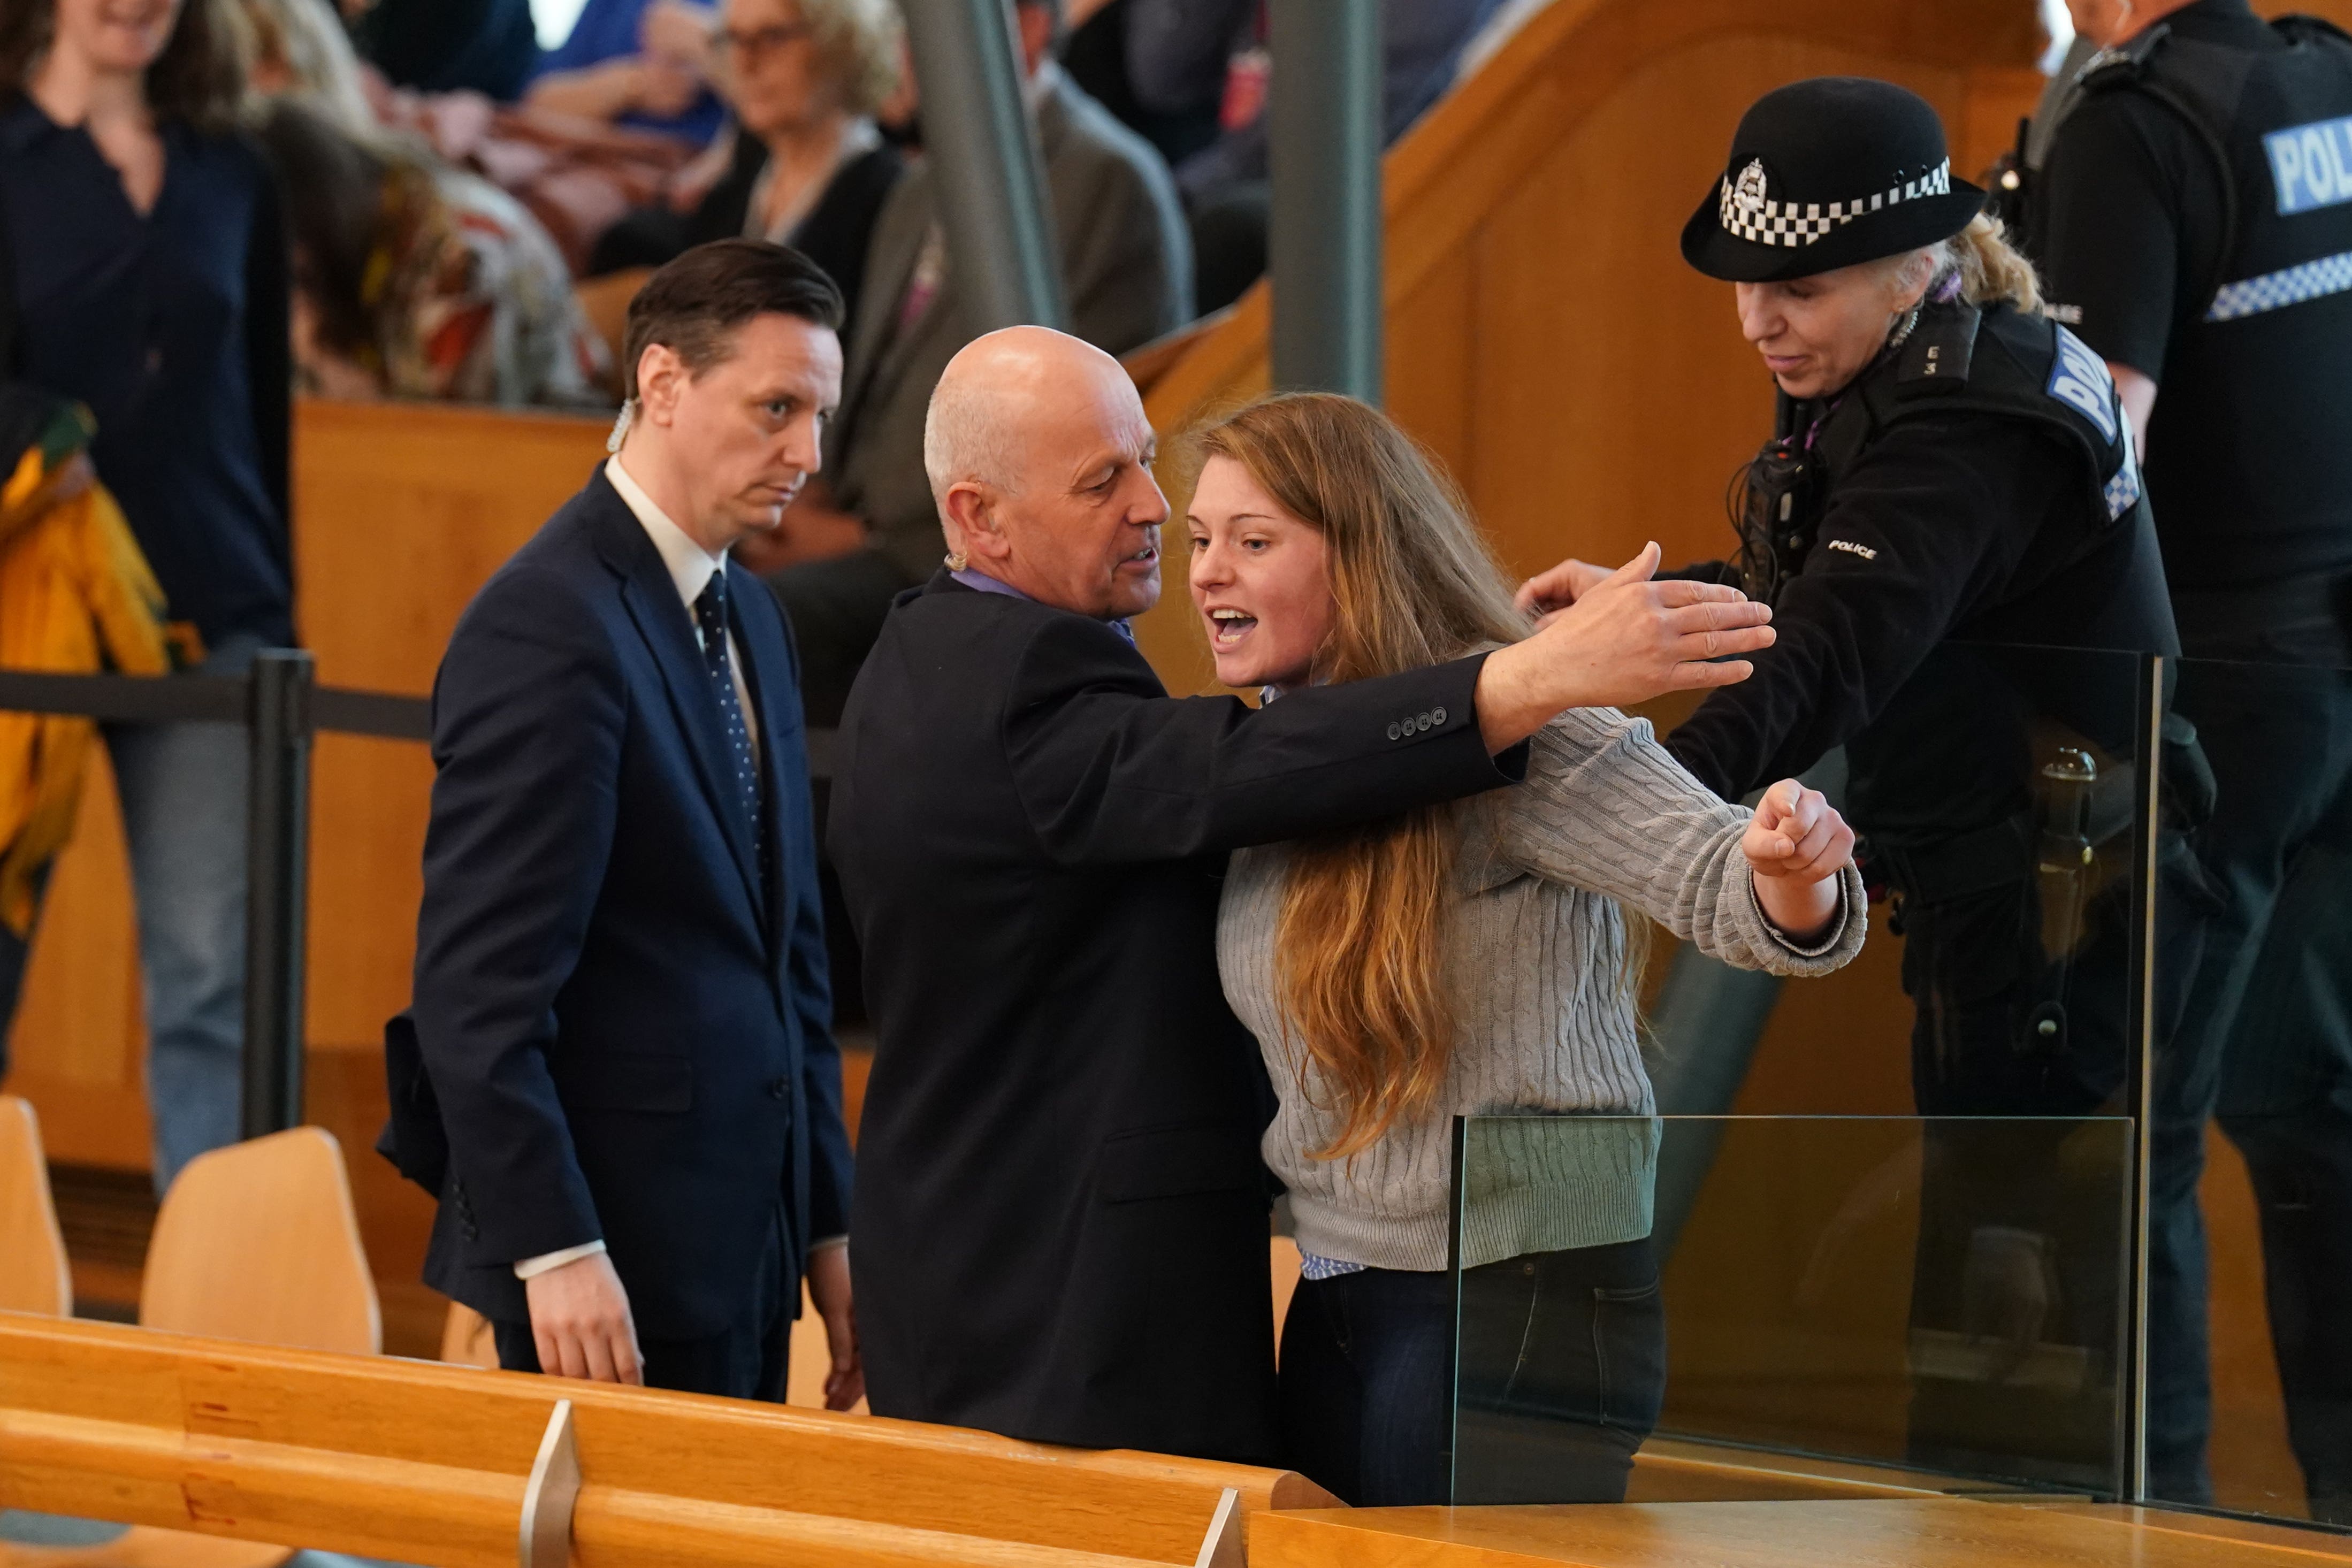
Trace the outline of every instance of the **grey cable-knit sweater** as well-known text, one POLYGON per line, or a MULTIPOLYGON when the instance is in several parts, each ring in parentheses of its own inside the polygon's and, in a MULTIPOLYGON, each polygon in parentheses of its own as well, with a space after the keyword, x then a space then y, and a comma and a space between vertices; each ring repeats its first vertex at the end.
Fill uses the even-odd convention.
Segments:
POLYGON ((1340 1124, 1297 1041, 1279 1026, 1273 949, 1287 865, 1281 845, 1240 851, 1230 864, 1218 925, 1221 977, 1230 1005, 1260 1041, 1281 1105, 1262 1143, 1265 1161, 1288 1186, 1299 1248, 1313 1256, 1393 1270, 1436 1270, 1448 1266, 1451 1119, 1457 1114, 1584 1113, 1611 1120, 1500 1123, 1481 1126, 1465 1217, 1465 1267, 1532 1252, 1625 1241, 1649 1234, 1655 1159, 1654 1100, 1639 1054, 1634 1012, 1622 976, 1627 944, 1621 899, 1727 963, 1797 977, 1827 974, 1861 950, 1868 921, 1859 876, 1846 870, 1841 916, 1820 944, 1799 948, 1766 924, 1739 842, 1750 814, 1709 794, 1661 748, 1648 722, 1604 709, 1570 711, 1534 737, 1527 781, 1462 804, 1447 973, 1457 997, 1459 1030, 1449 1076, 1435 1104, 1349 1160, 1314 1160, 1340 1124))

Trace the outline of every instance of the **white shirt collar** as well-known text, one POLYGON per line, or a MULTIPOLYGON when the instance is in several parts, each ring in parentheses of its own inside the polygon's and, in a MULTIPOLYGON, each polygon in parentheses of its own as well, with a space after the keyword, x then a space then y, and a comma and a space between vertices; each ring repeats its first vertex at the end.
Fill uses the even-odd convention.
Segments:
POLYGON ((657 506, 625 469, 618 454, 609 457, 604 468, 605 476, 641 524, 664 561, 682 601, 690 612, 712 577, 725 568, 725 554, 713 555, 687 534, 657 506))

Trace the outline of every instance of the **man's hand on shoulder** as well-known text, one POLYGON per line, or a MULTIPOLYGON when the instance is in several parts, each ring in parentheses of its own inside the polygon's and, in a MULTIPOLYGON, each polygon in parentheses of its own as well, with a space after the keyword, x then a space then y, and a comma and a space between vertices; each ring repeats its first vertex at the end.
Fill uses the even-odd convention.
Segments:
POLYGON ((1482 736, 1491 751, 1500 752, 1532 734, 1557 715, 1573 707, 1633 706, 1671 691, 1727 685, 1748 678, 1752 664, 1727 657, 1771 646, 1770 610, 1725 585, 1683 580, 1654 581, 1661 553, 1654 541, 1624 567, 1576 591, 1572 603, 1555 613, 1528 640, 1488 655, 1481 670, 1475 694, 1482 736))
POLYGON ((641 1385, 644 1381, 642 1361, 627 1296, 607 1253, 597 1252, 534 1276, 524 1281, 532 1331, 542 1373, 562 1376, 641 1385))

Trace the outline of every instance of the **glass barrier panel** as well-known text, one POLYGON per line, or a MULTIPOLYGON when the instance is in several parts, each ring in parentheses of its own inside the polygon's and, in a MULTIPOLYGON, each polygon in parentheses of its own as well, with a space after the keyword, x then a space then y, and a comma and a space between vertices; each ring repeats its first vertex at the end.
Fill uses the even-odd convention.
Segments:
POLYGON ((2156 1056, 2151 1113, 2148 1490, 2150 1499, 2352 1527, 2352 671, 2320 664, 2173 661, 2172 719, 2167 730, 2157 928, 2156 1056))
POLYGON ((2132 1124, 2125 1118, 1705 1117, 1496 1116, 1462 1121, 1454 1189, 1456 1317, 1453 1496, 1456 1504, 1691 1500, 2031 1490, 2112 1498, 2122 1495, 2132 1124), (1673 1232, 1654 1224, 1664 1172, 1691 1196, 1673 1232))

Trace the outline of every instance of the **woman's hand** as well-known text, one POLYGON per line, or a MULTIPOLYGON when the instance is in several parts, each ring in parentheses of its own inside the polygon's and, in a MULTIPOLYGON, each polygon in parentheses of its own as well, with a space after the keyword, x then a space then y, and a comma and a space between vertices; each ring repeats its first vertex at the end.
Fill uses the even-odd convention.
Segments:
POLYGON ((1767 789, 1742 839, 1741 849, 1753 868, 1757 898, 1768 920, 1783 935, 1801 944, 1820 938, 1837 914, 1843 883, 1838 874, 1851 862, 1855 834, 1822 795, 1790 778, 1767 789))

